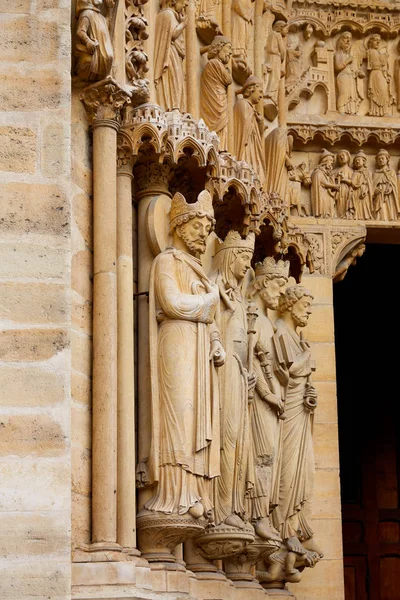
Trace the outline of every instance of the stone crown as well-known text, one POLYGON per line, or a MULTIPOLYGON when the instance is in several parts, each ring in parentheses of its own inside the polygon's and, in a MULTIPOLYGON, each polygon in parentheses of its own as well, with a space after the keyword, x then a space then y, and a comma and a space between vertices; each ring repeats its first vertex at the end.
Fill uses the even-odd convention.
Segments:
POLYGON ((230 229, 224 241, 222 242, 219 240, 216 241, 216 253, 222 250, 229 249, 240 249, 247 250, 251 252, 254 252, 255 236, 252 231, 244 240, 238 232, 230 229))
POLYGON ((290 262, 281 260, 276 261, 273 257, 266 257, 262 263, 260 262, 255 265, 255 276, 258 277, 262 276, 271 275, 278 278, 279 277, 285 278, 287 280, 289 276, 290 262))
POLYGON ((214 221, 214 213, 211 194, 207 190, 203 190, 198 196, 196 203, 187 203, 184 197, 180 192, 176 192, 171 201, 170 218, 170 225, 172 229, 181 217, 188 216, 194 213, 200 216, 207 216, 210 220, 214 221))

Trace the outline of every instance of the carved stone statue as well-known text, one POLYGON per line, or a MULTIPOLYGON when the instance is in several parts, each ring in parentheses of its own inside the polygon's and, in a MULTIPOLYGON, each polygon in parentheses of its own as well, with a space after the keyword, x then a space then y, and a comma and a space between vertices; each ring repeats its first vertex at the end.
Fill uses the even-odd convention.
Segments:
POLYGON ((301 69, 300 60, 301 54, 300 43, 299 39, 297 35, 288 35, 287 39, 286 58, 285 85, 287 94, 298 81, 301 75, 301 69))
MULTIPOLYGON (((400 56, 396 58, 394 65, 394 76, 395 88, 396 92, 397 106, 398 110, 400 110, 400 56)), ((397 45, 397 50, 400 54, 400 40, 397 45)))
POLYGON ((335 155, 324 149, 322 152, 318 166, 314 170, 311 177, 311 196, 312 214, 316 217, 328 217, 332 218, 336 216, 336 211, 334 201, 335 193, 340 188, 334 181, 332 177, 332 171, 335 155))
POLYGON ((336 75, 337 95, 337 109, 340 114, 357 114, 360 102, 362 99, 359 94, 357 86, 357 79, 364 77, 364 73, 359 69, 355 58, 352 54, 352 34, 348 31, 344 31, 339 37, 336 46, 336 51, 334 55, 334 66, 336 75))
POLYGON ((236 59, 242 59, 247 67, 247 55, 251 29, 253 22, 253 8, 252 4, 255 0, 232 0, 231 11, 231 29, 232 43, 234 51, 234 56, 236 59))
POLYGON ((355 216, 354 200, 353 195, 353 170, 350 165, 351 160, 351 156, 348 150, 340 150, 336 156, 337 166, 332 172, 332 176, 337 183, 339 187, 336 194, 336 206, 337 216, 340 218, 354 218, 355 216))
POLYGON ((219 0, 200 0, 198 7, 198 15, 196 19, 196 27, 199 38, 206 44, 210 44, 216 35, 223 35, 217 18, 217 11, 220 3, 219 0))
POLYGON ((218 135, 220 139, 220 150, 227 150, 227 129, 228 119, 227 90, 228 86, 232 84, 232 77, 227 66, 232 54, 232 47, 230 41, 226 38, 222 36, 216 36, 208 49, 208 62, 203 71, 201 78, 201 87, 200 102, 201 116, 211 131, 215 131, 218 135))
POLYGON ((285 50, 284 38, 288 32, 287 22, 278 20, 274 23, 272 29, 267 38, 265 50, 265 71, 266 83, 264 92, 264 96, 277 104, 280 78, 284 76, 285 50))
POLYGON ((240 160, 244 160, 253 166, 258 174, 263 184, 265 178, 264 163, 263 131, 264 127, 263 117, 259 114, 256 108, 263 96, 262 85, 261 80, 254 76, 250 76, 242 87, 235 92, 244 96, 236 102, 234 109, 235 151, 236 157, 240 160))
POLYGON ((185 111, 185 76, 183 66, 183 61, 185 57, 185 41, 184 30, 186 26, 184 15, 188 0, 162 0, 161 9, 156 18, 154 60, 154 76, 156 88, 157 101, 163 109, 170 110, 176 108, 185 111))
POLYGON ((293 136, 287 134, 287 129, 284 127, 276 127, 266 136, 265 143, 265 184, 264 188, 267 193, 275 193, 279 195, 282 200, 286 199, 286 195, 289 181, 289 172, 293 171, 293 166, 291 160, 291 154, 293 143, 293 136))
POLYGON ((381 35, 377 34, 373 34, 368 41, 367 58, 367 68, 369 72, 368 85, 368 96, 370 100, 370 104, 369 115, 376 116, 383 116, 387 114, 394 99, 391 93, 390 75, 388 71, 388 55, 386 50, 380 50, 381 35))
POLYGON ((206 241, 214 222, 211 195, 206 191, 202 191, 196 203, 188 204, 179 192, 171 199, 170 224, 174 245, 157 256, 153 262, 149 287, 150 316, 151 412, 152 434, 150 456, 138 469, 146 470, 147 483, 157 483, 154 496, 144 505, 147 510, 175 515, 188 514, 197 519, 213 509, 211 482, 219 473, 220 442, 218 388, 215 367, 224 364, 225 356, 214 317, 219 303, 219 289, 209 279, 203 270, 199 257, 205 251, 206 241))
POLYGON ((114 7, 114 0, 78 0, 76 10, 78 21, 76 32, 77 39, 75 48, 76 68, 76 72, 80 79, 87 82, 98 81, 106 78, 111 72, 113 61, 113 51, 112 42, 109 29, 108 19, 101 13, 104 5, 108 11, 114 7))
POLYGON ((252 520, 257 535, 262 538, 280 540, 279 533, 270 526, 270 508, 277 504, 279 496, 279 477, 276 477, 277 471, 279 449, 280 417, 284 414, 283 390, 275 372, 276 355, 273 347, 274 327, 268 316, 268 310, 277 310, 279 302, 279 298, 288 279, 289 269, 289 262, 277 261, 272 257, 267 257, 262 263, 258 263, 255 268, 255 278, 249 289, 249 298, 256 298, 259 304, 259 314, 256 324, 254 367, 257 378, 254 399, 252 407, 251 437, 253 458, 255 466, 255 487, 250 491, 252 520))
POLYGON ((374 190, 373 194, 375 219, 380 220, 397 220, 400 215, 400 206, 397 183, 397 179, 395 171, 390 168, 390 156, 386 149, 382 149, 375 155, 376 167, 373 176, 373 184, 374 190))
POLYGON ((313 295, 299 284, 287 288, 279 303, 280 318, 275 322, 276 332, 274 338, 278 359, 280 380, 285 389, 285 419, 282 426, 282 451, 280 459, 279 482, 279 502, 272 514, 274 525, 280 533, 288 553, 286 567, 287 575, 297 575, 295 563, 299 558, 311 553, 312 560, 316 561, 323 556, 314 541, 310 522, 315 470, 311 423, 312 415, 317 405, 317 394, 311 379, 313 365, 308 343, 297 333, 298 328, 306 326, 310 315, 313 295))
POLYGON ((242 239, 238 232, 230 231, 227 235, 225 241, 217 244, 217 249, 212 264, 210 279, 218 285, 220 296, 220 309, 216 319, 226 354, 225 364, 219 371, 221 417, 220 421, 221 431, 221 475, 215 483, 215 522, 217 526, 222 523, 242 529, 248 519, 245 506, 245 496, 254 483, 253 463, 250 459, 250 430, 248 400, 249 388, 254 387, 255 376, 247 370, 248 358, 247 305, 242 290, 243 281, 250 266, 254 248, 254 234, 249 234, 248 239, 242 239))
POLYGON ((372 207, 373 189, 372 178, 367 167, 367 157, 363 151, 359 151, 355 156, 353 160, 353 176, 352 180, 353 188, 353 197, 355 212, 355 218, 365 220, 372 219, 372 207))

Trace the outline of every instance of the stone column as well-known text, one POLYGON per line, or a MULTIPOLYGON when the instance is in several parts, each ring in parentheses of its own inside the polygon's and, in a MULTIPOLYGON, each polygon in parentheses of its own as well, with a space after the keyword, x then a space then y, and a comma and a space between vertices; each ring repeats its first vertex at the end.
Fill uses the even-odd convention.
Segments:
POLYGON ((187 110, 195 119, 199 119, 198 85, 198 62, 199 56, 195 22, 196 14, 196 5, 195 0, 189 0, 187 11, 186 44, 186 78, 187 100, 187 110))
POLYGON ((92 396, 93 416, 92 449, 92 550, 117 550, 121 547, 117 543, 117 455, 117 288, 116 273, 117 251, 116 225, 117 213, 117 180, 116 170, 118 118, 118 112, 125 102, 129 102, 129 95, 111 78, 87 87, 81 96, 92 117, 93 141, 93 215, 94 249, 93 312, 93 386, 92 396))
POLYGON ((131 553, 136 546, 135 516, 136 512, 135 469, 135 406, 134 373, 134 323, 133 300, 133 250, 132 227, 132 179, 133 159, 130 150, 119 144, 118 148, 117 191, 117 324, 118 332, 117 355, 117 377, 118 381, 117 404, 117 429, 118 433, 117 450, 117 542, 131 553))

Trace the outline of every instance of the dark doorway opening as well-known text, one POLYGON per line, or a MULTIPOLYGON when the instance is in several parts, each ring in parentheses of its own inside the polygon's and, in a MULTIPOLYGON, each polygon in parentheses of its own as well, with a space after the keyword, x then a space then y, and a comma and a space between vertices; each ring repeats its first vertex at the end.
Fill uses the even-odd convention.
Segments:
POLYGON ((400 245, 367 244, 366 252, 354 268, 350 269, 345 279, 334 286, 335 342, 337 370, 340 464, 346 600, 400 600, 400 408, 400 245))

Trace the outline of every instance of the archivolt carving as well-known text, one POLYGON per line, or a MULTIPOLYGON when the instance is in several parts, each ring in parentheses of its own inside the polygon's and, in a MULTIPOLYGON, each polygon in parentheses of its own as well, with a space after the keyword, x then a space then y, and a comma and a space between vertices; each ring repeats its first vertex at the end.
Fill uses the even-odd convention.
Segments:
POLYGON ((356 264, 357 259, 362 256, 365 250, 366 231, 364 227, 357 231, 339 231, 332 234, 332 273, 334 282, 341 281, 345 276, 350 266, 356 264))
MULTIPOLYGON (((149 0, 125 0, 125 48, 126 56, 125 60, 126 66, 126 72, 129 80, 134 83, 138 80, 143 80, 149 69, 148 62, 148 57, 144 51, 143 46, 143 41, 149 37, 147 30, 148 23, 144 16, 143 6, 149 0)), ((148 81, 146 80, 144 84, 148 90, 148 81)))

